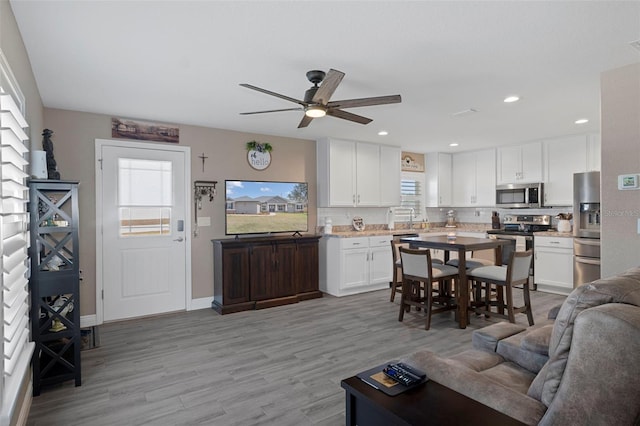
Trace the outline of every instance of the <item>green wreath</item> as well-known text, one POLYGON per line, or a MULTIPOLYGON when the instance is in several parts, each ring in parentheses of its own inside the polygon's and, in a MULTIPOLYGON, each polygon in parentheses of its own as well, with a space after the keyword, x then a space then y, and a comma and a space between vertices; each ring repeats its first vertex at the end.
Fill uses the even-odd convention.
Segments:
POLYGON ((248 151, 255 150, 253 151, 264 152, 268 152, 272 151, 273 147, 268 143, 260 143, 256 141, 250 141, 246 143, 246 148, 248 151))

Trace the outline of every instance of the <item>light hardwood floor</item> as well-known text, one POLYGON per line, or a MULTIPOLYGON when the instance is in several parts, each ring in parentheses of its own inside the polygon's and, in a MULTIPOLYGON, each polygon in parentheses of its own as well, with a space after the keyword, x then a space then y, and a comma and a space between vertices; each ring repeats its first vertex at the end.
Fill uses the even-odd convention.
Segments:
MULTIPOLYGON (((425 331, 422 313, 405 314, 404 322, 398 323, 399 295, 394 303, 389 303, 389 290, 339 298, 329 296, 292 305, 220 316, 210 309, 179 313, 103 325, 100 329, 101 347, 82 352, 82 387, 74 387, 72 382, 44 389, 41 395, 34 398, 28 422, 30 426, 97 425, 344 425, 344 393, 339 381, 361 371, 424 348, 448 356, 471 347, 471 332, 495 321, 471 315, 471 325, 464 330, 459 329, 451 313, 433 315, 431 330, 425 331)), ((536 321, 543 319, 550 308, 562 302, 566 297, 533 291, 532 300, 536 321)), ((526 326, 526 317, 518 314, 517 322, 526 326)))

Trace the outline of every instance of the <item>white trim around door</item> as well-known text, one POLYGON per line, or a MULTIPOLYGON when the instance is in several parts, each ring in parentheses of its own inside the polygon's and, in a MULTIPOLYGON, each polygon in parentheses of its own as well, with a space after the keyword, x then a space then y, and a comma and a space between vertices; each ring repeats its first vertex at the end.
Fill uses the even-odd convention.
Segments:
POLYGON ((186 238, 185 257, 185 299, 187 312, 192 309, 192 282, 191 259, 191 239, 192 232, 190 219, 192 214, 191 203, 191 151, 189 147, 157 143, 138 142, 123 140, 95 139, 95 165, 96 227, 96 305, 95 326, 104 323, 104 310, 103 293, 104 287, 103 242, 103 175, 101 171, 103 147, 112 147, 150 149, 154 150, 180 152, 184 153, 184 192, 186 196, 185 207, 184 234, 186 238))

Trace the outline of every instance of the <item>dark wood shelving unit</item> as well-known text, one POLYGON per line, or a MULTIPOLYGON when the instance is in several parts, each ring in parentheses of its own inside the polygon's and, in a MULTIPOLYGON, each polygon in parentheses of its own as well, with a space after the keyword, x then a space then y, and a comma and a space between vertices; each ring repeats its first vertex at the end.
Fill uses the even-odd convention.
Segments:
POLYGON ((31 263, 30 290, 31 294, 31 315, 32 339, 35 343, 35 349, 32 361, 33 375, 33 396, 39 396, 42 386, 74 379, 76 387, 81 385, 81 374, 80 351, 81 342, 79 284, 80 280, 78 227, 79 223, 78 194, 78 182, 42 180, 29 181, 30 201, 29 205, 31 242, 29 252, 31 263))

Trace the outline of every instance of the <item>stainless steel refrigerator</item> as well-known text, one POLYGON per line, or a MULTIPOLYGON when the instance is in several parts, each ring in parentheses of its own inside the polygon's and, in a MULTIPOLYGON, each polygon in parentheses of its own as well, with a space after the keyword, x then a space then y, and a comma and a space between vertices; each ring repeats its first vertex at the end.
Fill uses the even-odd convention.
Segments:
POLYGON ((600 278, 600 230, 601 226, 600 195, 600 172, 574 173, 574 191, 573 214, 574 225, 573 229, 574 241, 574 272, 573 276, 574 288, 600 278))

